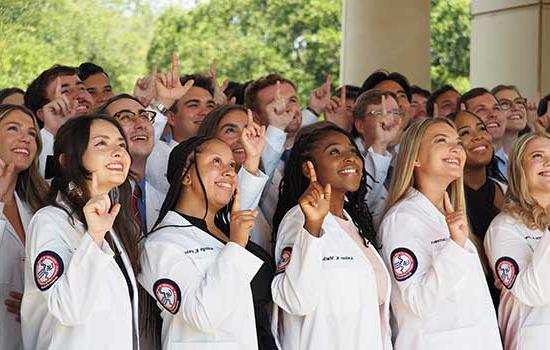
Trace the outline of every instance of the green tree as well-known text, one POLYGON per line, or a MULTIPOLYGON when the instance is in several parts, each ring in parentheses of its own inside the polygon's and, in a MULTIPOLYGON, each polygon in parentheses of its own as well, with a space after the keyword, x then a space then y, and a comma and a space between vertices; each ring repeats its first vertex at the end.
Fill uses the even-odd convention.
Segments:
POLYGON ((174 7, 167 8, 157 21, 154 36, 147 58, 147 64, 150 70, 155 64, 167 70, 172 52, 177 52, 180 59, 182 73, 206 72, 213 59, 218 59, 218 76, 238 81, 247 81, 272 72, 279 72, 296 82, 303 98, 315 87, 322 84, 327 73, 337 78, 339 73, 341 16, 341 0, 212 0, 201 4, 190 10, 184 10, 174 7))
POLYGON ((145 72, 145 58, 149 44, 152 24, 147 19, 150 15, 148 8, 139 1, 121 0, 102 1, 82 0, 77 2, 66 0, 36 0, 32 2, 24 0, 0 0, 0 56, 0 87, 15 85, 24 88, 42 71, 57 63, 76 66, 85 61, 91 61, 104 67, 110 74, 114 88, 118 91, 131 91, 136 77, 145 72))
POLYGON ((451 1, 443 0, 431 0, 431 73, 432 89, 434 90, 447 83, 453 84, 458 90, 463 91, 469 89, 469 73, 471 18, 471 12, 470 8, 471 0, 455 0, 451 1))

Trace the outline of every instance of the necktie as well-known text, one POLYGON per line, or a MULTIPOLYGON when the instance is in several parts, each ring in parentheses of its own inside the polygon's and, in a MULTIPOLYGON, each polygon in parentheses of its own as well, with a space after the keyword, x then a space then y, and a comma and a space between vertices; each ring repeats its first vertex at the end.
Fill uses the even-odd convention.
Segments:
POLYGON ((138 202, 141 198, 142 194, 141 190, 138 184, 136 184, 133 191, 131 203, 134 216, 136 222, 142 231, 143 231, 141 216, 139 210, 138 202))

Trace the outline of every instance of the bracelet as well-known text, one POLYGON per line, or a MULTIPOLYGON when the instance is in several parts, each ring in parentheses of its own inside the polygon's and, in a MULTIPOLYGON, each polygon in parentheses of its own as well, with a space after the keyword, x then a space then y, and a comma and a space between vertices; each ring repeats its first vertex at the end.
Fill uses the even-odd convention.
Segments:
POLYGON ((159 101, 155 99, 152 99, 150 103, 150 106, 159 111, 160 113, 165 114, 168 110, 168 109, 164 104, 159 101))
POLYGON ((311 108, 309 106, 305 108, 308 110, 316 116, 319 117, 319 114, 311 108))

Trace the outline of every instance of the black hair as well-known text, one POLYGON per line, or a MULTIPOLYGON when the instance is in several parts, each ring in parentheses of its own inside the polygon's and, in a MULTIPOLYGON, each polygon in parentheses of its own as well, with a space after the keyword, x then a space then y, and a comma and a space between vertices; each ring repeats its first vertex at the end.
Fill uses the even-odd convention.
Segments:
POLYGON ((89 77, 96 74, 105 74, 106 77, 109 78, 109 75, 105 72, 103 68, 91 62, 85 62, 80 65, 77 70, 79 78, 83 81, 87 79, 89 77))
POLYGON ((547 95, 541 99, 538 105, 537 113, 539 117, 544 115, 547 113, 548 103, 550 100, 550 94, 548 95, 547 95))
MULTIPOLYGON (((356 150, 360 154, 357 147, 350 135, 344 130, 329 122, 318 122, 302 129, 298 134, 295 142, 285 166, 284 175, 279 188, 279 198, 273 218, 273 241, 275 246, 277 235, 277 231, 284 216, 291 208, 297 205, 300 197, 309 185, 310 181, 302 172, 302 165, 307 161, 315 162, 311 155, 312 150, 316 147, 317 142, 329 133, 336 132, 345 135, 356 150)), ((361 236, 367 241, 377 246, 376 237, 371 214, 369 211, 365 198, 368 190, 366 179, 366 171, 363 171, 358 191, 347 193, 344 208, 351 217, 361 236)), ((364 168, 364 159, 360 156, 363 170, 364 168)))
POLYGON ((429 98, 431 94, 430 91, 427 90, 420 87, 416 85, 412 85, 410 88, 411 92, 411 96, 414 94, 420 95, 426 98, 429 98))
POLYGON ((481 87, 477 87, 471 89, 462 95, 459 99, 456 108, 459 112, 463 103, 467 110, 468 109, 467 102, 470 100, 483 95, 488 94, 494 97, 494 95, 489 91, 485 88, 481 87))
POLYGON ((35 113, 50 101, 47 96, 47 86, 58 77, 63 76, 77 75, 77 68, 66 66, 56 64, 43 72, 30 83, 24 95, 25 106, 29 108, 34 113, 35 113))
POLYGON ((450 84, 446 84, 436 90, 431 94, 426 102, 426 109, 427 115, 433 118, 435 109, 434 106, 436 101, 438 97, 449 91, 453 91, 460 95, 456 89, 451 85, 450 84))
MULTIPOLYGON (((498 160, 495 155, 495 151, 493 148, 493 153, 490 162, 486 166, 486 176, 492 178, 502 183, 507 184, 508 182, 506 178, 503 173, 499 169, 498 164, 498 160)), ((473 116, 485 126, 484 121, 474 113, 469 111, 456 111, 450 114, 447 118, 451 119, 454 123, 458 115, 462 113, 466 113, 473 116)))
POLYGON ((227 104, 225 105, 217 106, 206 115, 201 124, 197 132, 197 136, 214 137, 217 129, 221 121, 226 115, 232 111, 236 110, 244 112, 246 114, 248 110, 240 105, 234 104, 227 104))
POLYGON ((248 81, 244 83, 234 82, 236 81, 230 81, 227 87, 224 91, 224 92, 228 99, 229 100, 233 97, 235 97, 235 104, 242 105, 244 105, 245 101, 245 93, 246 89, 251 82, 252 84, 252 81, 248 81))
POLYGON ((10 96, 17 93, 24 95, 25 93, 26 92, 17 87, 9 87, 0 90, 0 104, 2 104, 5 99, 10 96))
POLYGON ((346 99, 351 99, 355 101, 359 96, 363 90, 359 87, 354 85, 345 85, 344 86, 338 88, 336 90, 334 94, 336 96, 340 96, 341 90, 341 89, 345 86, 346 90, 346 99))
POLYGON ((380 83, 384 81, 393 81, 401 86, 407 96, 410 103, 411 99, 411 95, 410 84, 407 78, 403 75, 397 72, 389 72, 385 70, 377 70, 370 75, 363 83, 361 88, 363 92, 370 90, 374 88, 380 83))
MULTIPOLYGON (((185 75, 180 77, 180 81, 183 86, 190 80, 194 80, 193 87, 197 87, 206 90, 210 93, 213 98, 215 91, 214 85, 212 79, 208 76, 203 75, 199 74, 191 74, 185 75)), ((178 113, 177 100, 169 110, 174 113, 178 113)))

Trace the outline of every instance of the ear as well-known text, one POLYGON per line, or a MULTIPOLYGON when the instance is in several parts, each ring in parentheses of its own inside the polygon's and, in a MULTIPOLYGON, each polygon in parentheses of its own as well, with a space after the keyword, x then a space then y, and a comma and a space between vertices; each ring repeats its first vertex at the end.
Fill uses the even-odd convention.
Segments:
POLYGON ((301 165, 301 171, 302 175, 309 179, 310 179, 309 168, 308 170, 307 162, 303 162, 301 165))
POLYGON ((59 155, 59 159, 58 160, 60 165, 64 168, 65 168, 66 164, 65 154, 63 153, 59 155))
POLYGON ((360 118, 354 118, 354 121, 353 121, 355 128, 361 136, 362 137, 364 136, 362 136, 364 133, 364 120, 360 118))
POLYGON ((464 111, 468 108, 466 108, 466 104, 465 103, 461 103, 460 106, 460 111, 464 111))
POLYGON ((36 115, 39 120, 43 122, 44 122, 44 112, 42 108, 41 108, 37 110, 36 115))
POLYGON ((167 111, 166 114, 167 120, 167 124, 171 127, 175 127, 176 119, 176 115, 171 111, 167 111))
POLYGON ((415 160, 414 163, 413 167, 414 166, 415 168, 419 167, 417 168, 421 167, 421 165, 419 161, 417 160, 415 160))
POLYGON ((268 125, 260 116, 257 112, 251 109, 250 109, 252 113, 253 119, 253 121, 261 126, 265 126, 267 127, 268 125))
POLYGON ((188 171, 187 173, 182 180, 182 185, 185 186, 189 186, 193 183, 192 182, 191 176, 188 171))

